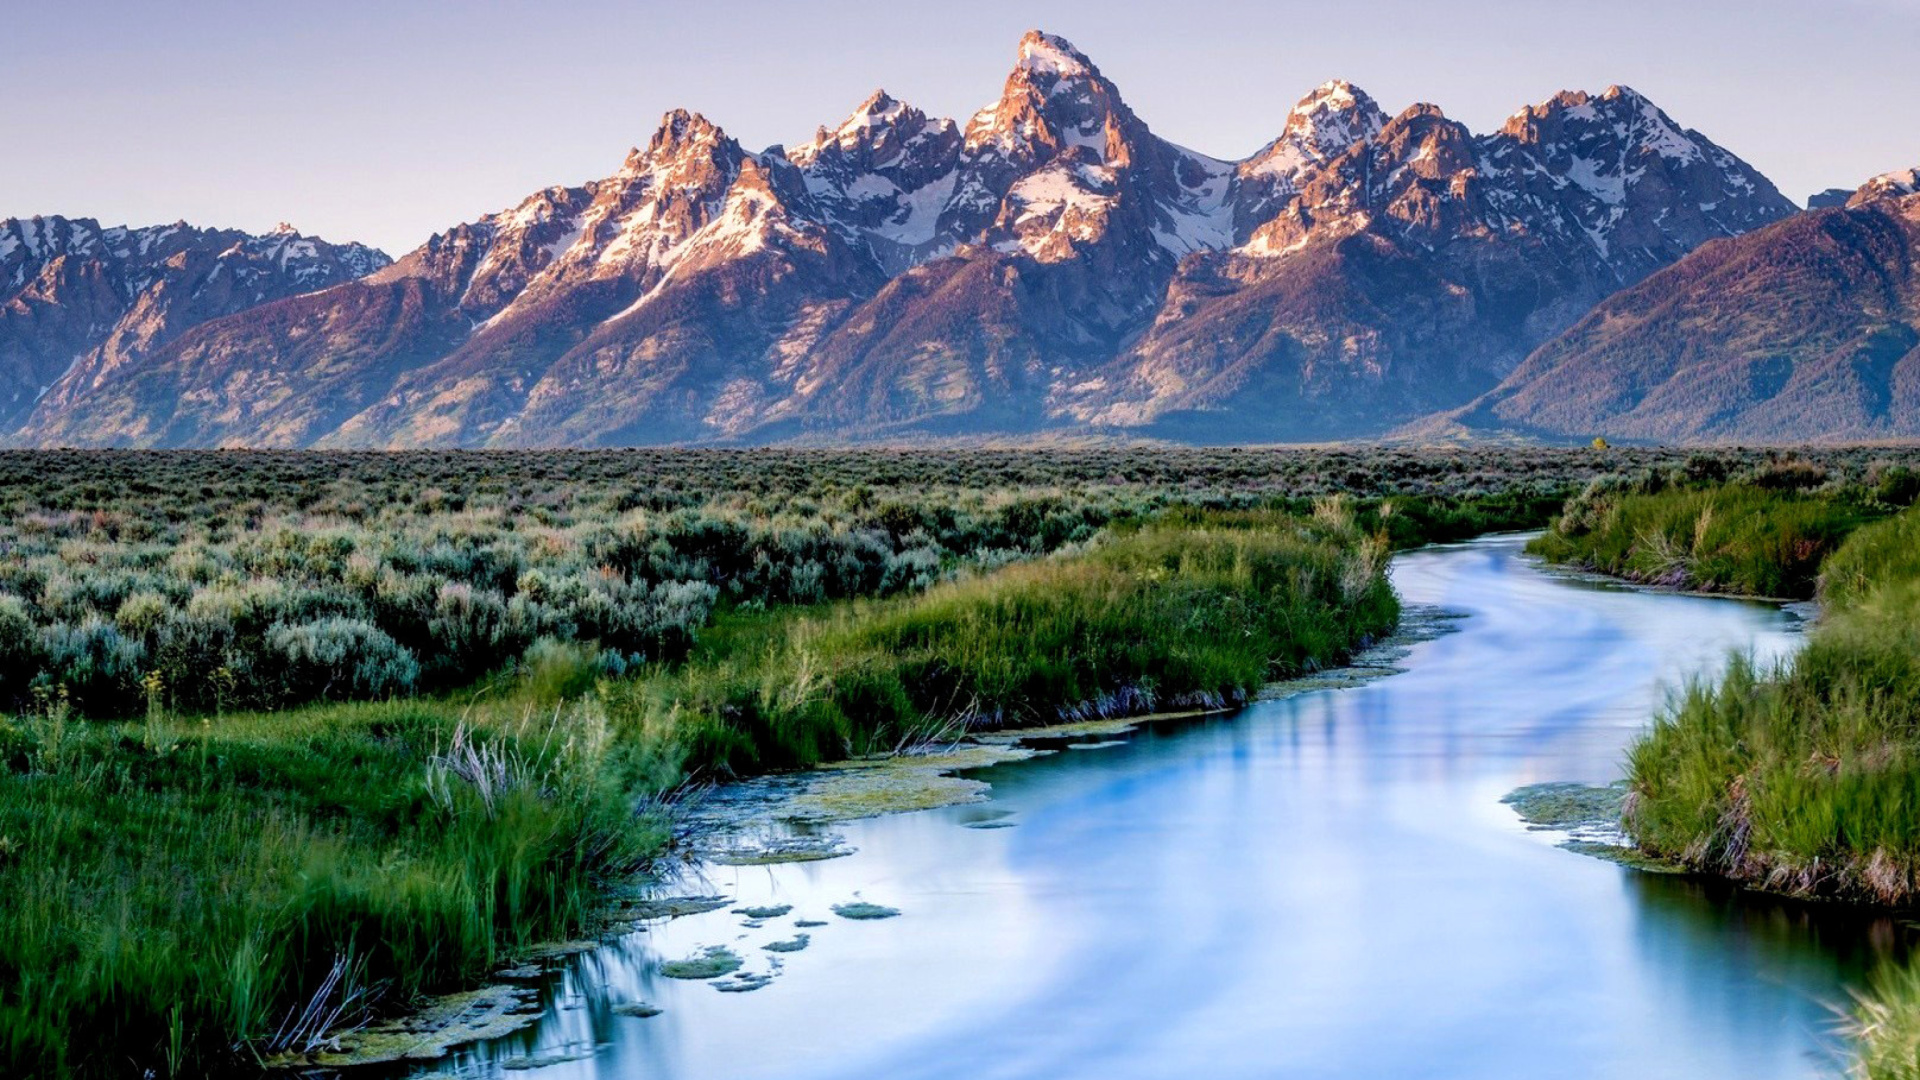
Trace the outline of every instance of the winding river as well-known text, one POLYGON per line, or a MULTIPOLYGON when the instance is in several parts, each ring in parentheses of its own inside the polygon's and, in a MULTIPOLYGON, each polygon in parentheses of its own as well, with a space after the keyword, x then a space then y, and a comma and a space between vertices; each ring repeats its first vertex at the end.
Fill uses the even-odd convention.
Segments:
POLYGON ((1842 1061, 1834 1011, 1878 956, 1906 948, 1893 924, 1759 898, 1690 879, 1640 873, 1556 847, 1556 835, 1528 830, 1500 799, 1515 787, 1542 781, 1610 782, 1665 688, 1716 668, 1733 649, 1773 658, 1796 647, 1796 619, 1775 606, 1614 588, 1542 571, 1510 536, 1400 555, 1392 573, 1405 600, 1461 613, 1454 632, 1413 646, 1400 675, 1258 704, 1229 717, 1165 724, 977 774, 994 785, 991 802, 858 821, 839 827, 857 854, 819 862, 713 868, 692 888, 793 911, 751 927, 726 909, 660 923, 581 958, 552 980, 549 1011, 537 1029, 432 1068, 441 1075, 701 1080, 1096 1078, 1770 1078, 1834 1076, 1842 1061), (749 993, 660 976, 659 964, 725 944, 774 980, 749 993), (829 914, 830 905, 857 899, 900 909, 897 918, 858 922, 829 914), (639 1000, 664 1010, 648 1019, 619 1015, 612 1006, 639 1000), (808 946, 785 954, 760 948, 804 932, 808 946))

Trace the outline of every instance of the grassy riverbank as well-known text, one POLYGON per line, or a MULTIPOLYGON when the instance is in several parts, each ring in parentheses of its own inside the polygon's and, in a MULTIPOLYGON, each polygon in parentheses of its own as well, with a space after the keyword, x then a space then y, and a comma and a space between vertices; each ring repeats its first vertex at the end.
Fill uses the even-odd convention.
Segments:
POLYGON ((0 898, 0 1056, 11 1074, 201 1076, 310 1039, 324 1022, 483 976, 521 944, 573 935, 587 924, 597 881, 638 867, 663 839, 646 800, 691 776, 797 766, 1009 722, 1242 698, 1269 678, 1329 662, 1394 624, 1397 608, 1384 576, 1387 542, 1363 533, 1345 508, 1333 503, 1316 515, 1246 514, 1131 527, 1088 551, 961 578, 915 596, 726 615, 688 659, 608 679, 598 657, 585 647, 543 644, 516 670, 458 695, 178 719, 159 705, 140 722, 82 722, 56 693, 0 731, 8 773, 0 787, 5 889, 0 898))
MULTIPOLYGON (((1597 482, 1568 508, 1533 549, 1552 557, 1644 581, 1757 595, 1819 597, 1824 610, 1804 649, 1772 670, 1738 657, 1718 682, 1690 684, 1630 752, 1625 825, 1643 851, 1684 866, 1773 892, 1897 907, 1920 904, 1920 594, 1920 507, 1887 516, 1914 495, 1907 475, 1891 471, 1878 485, 1778 484, 1756 475, 1728 485, 1597 482)), ((1920 968, 1882 971, 1855 1011, 1856 1074, 1878 1080, 1920 1077, 1920 968)))
POLYGON ((1753 468, 1722 483, 1716 467, 1596 478, 1558 514, 1549 530, 1531 544, 1529 550, 1548 559, 1643 583, 1683 589, 1802 600, 1813 596, 1823 563, 1857 527, 1888 514, 1913 499, 1903 482, 1905 470, 1883 470, 1892 480, 1873 475, 1851 481, 1797 459, 1753 468))
POLYGON ((1269 512, 1132 528, 1081 557, 1036 562, 942 585, 910 600, 856 602, 820 611, 720 625, 687 663, 668 673, 611 687, 611 708, 642 730, 675 729, 687 771, 746 771, 803 766, 966 731, 1242 702, 1266 682, 1343 659, 1359 642, 1392 630, 1399 608, 1385 577, 1387 542, 1361 532, 1346 511, 1333 508, 1307 519, 1269 512))
POLYGON ((1857 568, 1849 586, 1827 590, 1824 616, 1802 651, 1775 671, 1737 660, 1720 683, 1690 686, 1631 753, 1631 830, 1642 846, 1695 867, 1777 891, 1907 905, 1920 898, 1920 677, 1920 581, 1911 568, 1873 555, 1920 542, 1920 510, 1864 528, 1843 546, 1830 564, 1857 568))
MULTIPOLYGON (((1720 683, 1691 685, 1630 754, 1629 830, 1641 847, 1696 869, 1773 891, 1907 908, 1920 902, 1920 652, 1920 508, 1856 531, 1826 563, 1822 579, 1823 618, 1803 650, 1778 670, 1764 671, 1738 660, 1720 683)), ((1855 1012, 1859 1075, 1877 1080, 1912 1080, 1920 1072, 1920 969, 1882 971, 1855 1012)))

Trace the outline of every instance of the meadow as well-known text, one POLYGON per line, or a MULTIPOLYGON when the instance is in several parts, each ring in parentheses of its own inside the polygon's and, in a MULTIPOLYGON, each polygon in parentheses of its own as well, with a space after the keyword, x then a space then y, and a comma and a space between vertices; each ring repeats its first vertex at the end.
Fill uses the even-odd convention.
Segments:
MULTIPOLYGON (((895 749, 977 728, 1239 702, 1270 680, 1332 663, 1393 626, 1398 607, 1383 574, 1391 549, 1544 523, 1568 497, 1616 476, 1702 468, 1685 454, 1648 450, 1295 451, 1068 448, 1031 452, 960 450, 407 454, 0 453, 0 970, 0 1069, 11 1075, 190 1076, 251 1071, 262 1056, 302 1049, 325 1031, 483 977, 533 944, 589 933, 606 890, 645 871, 665 850, 674 795, 688 784, 895 749)), ((1836 488, 1891 469, 1880 451, 1807 452, 1836 488)), ((1729 474, 1778 466, 1762 453, 1730 450, 1709 457, 1729 474)))

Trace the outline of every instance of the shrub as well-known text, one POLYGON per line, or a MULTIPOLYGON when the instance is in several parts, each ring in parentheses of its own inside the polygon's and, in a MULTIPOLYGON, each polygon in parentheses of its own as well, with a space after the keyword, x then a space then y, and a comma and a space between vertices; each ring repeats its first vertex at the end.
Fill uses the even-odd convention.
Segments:
POLYGON ((282 700, 297 701, 336 698, 370 698, 409 693, 420 675, 420 665, 412 653, 377 628, 363 622, 335 617, 298 625, 276 624, 267 635, 268 652, 279 663, 278 692, 282 700))

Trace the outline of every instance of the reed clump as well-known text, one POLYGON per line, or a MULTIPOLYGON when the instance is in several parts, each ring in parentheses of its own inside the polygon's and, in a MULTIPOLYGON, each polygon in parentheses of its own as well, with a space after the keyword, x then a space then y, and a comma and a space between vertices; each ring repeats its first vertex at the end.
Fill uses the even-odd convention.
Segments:
POLYGON ((1812 597, 1824 562, 1859 525, 1884 517, 1898 507, 1880 500, 1880 487, 1838 479, 1806 461, 1791 458, 1737 475, 1731 482, 1696 479, 1684 469, 1599 477, 1569 502, 1529 550, 1548 559, 1644 583, 1683 589, 1801 600, 1812 597))

